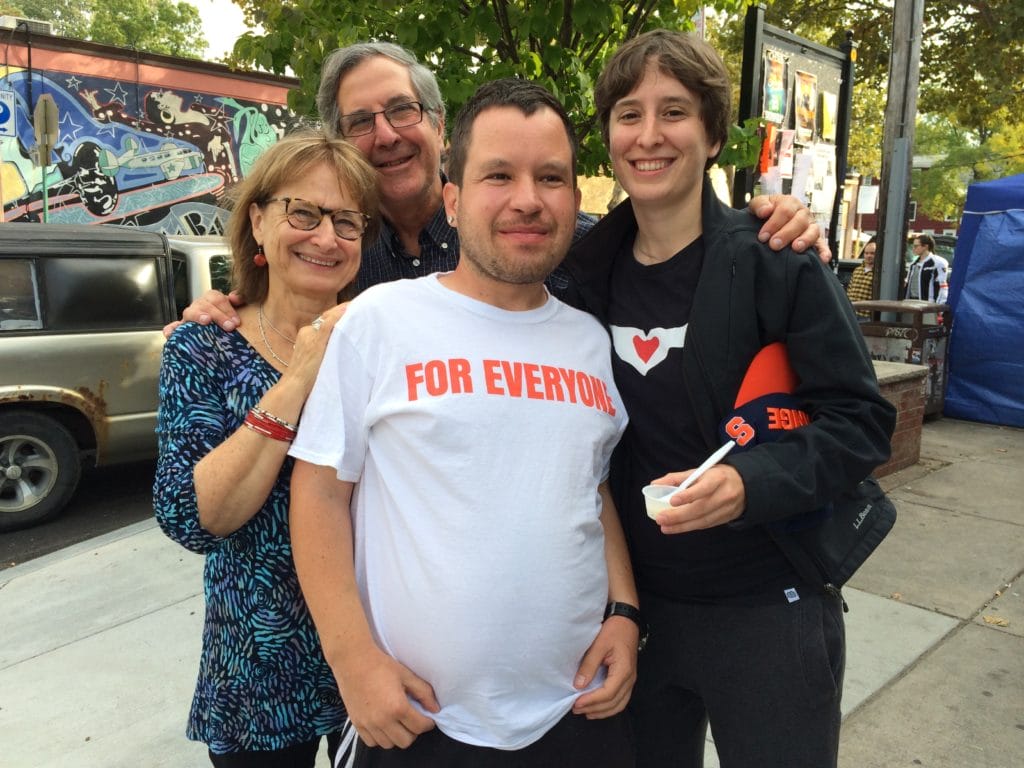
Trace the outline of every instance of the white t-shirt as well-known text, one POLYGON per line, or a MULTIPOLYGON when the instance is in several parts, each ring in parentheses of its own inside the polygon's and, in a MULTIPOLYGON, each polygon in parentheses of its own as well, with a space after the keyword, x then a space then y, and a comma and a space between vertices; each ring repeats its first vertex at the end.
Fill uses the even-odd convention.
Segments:
POLYGON ((569 711, 578 694, 572 682, 583 655, 599 631, 608 590, 598 484, 606 475, 611 452, 627 421, 612 378, 608 336, 595 319, 549 296, 542 308, 520 312, 505 311, 449 290, 433 276, 376 286, 358 297, 335 329, 290 454, 316 464, 336 467, 340 479, 357 483, 352 506, 356 577, 379 646, 433 685, 442 712, 432 716, 446 735, 468 744, 516 750, 537 740, 569 711))

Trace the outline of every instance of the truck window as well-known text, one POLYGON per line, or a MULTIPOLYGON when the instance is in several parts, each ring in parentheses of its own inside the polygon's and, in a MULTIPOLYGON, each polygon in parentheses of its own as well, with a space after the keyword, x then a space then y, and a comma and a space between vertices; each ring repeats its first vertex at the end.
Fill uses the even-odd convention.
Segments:
POLYGON ((49 258, 38 261, 42 277, 44 316, 48 331, 80 331, 106 329, 139 329, 159 327, 164 324, 158 262, 155 258, 49 258))
POLYGON ((185 308, 191 303, 188 275, 187 262, 182 258, 176 255, 172 259, 173 282, 175 299, 175 309, 176 319, 181 317, 185 308))
POLYGON ((39 294, 33 262, 27 259, 2 259, 0 263, 0 330, 38 329, 42 327, 39 298, 39 294))
POLYGON ((211 256, 210 263, 211 283, 213 288, 225 294, 229 293, 232 285, 231 264, 230 256, 225 255, 211 256))

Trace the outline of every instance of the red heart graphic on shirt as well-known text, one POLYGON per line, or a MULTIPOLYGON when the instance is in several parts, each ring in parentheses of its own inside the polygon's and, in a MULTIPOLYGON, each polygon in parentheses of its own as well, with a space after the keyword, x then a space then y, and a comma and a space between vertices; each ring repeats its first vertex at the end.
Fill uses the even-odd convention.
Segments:
POLYGON ((633 340, 634 347, 638 355, 644 363, 647 363, 658 347, 660 342, 658 338, 644 339, 638 335, 634 335, 633 340))

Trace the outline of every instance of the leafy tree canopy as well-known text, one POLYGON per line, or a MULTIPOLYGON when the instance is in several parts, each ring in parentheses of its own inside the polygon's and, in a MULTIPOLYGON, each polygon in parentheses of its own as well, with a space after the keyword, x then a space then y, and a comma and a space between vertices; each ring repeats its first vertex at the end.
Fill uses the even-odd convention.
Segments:
POLYGON ((55 34, 84 39, 88 36, 89 19, 86 4, 77 0, 14 0, 0 5, 1 14, 53 22, 55 34))
MULTIPOLYGON (((260 26, 266 33, 248 33, 235 44, 231 62, 283 73, 289 68, 302 81, 302 88, 290 96, 290 107, 300 114, 315 115, 315 96, 322 59, 336 47, 371 39, 394 42, 411 50, 435 71, 449 110, 452 114, 465 102, 480 82, 498 77, 518 75, 544 84, 561 99, 575 122, 581 142, 580 168, 591 173, 608 160, 593 115, 593 84, 606 58, 623 41, 654 27, 689 28, 700 0, 614 0, 610 2, 559 0, 493 0, 474 4, 463 0, 298 0, 286 4, 275 0, 235 0, 243 9, 250 27, 260 26)), ((715 0, 711 5, 722 11, 736 12, 747 5, 746 0, 715 0)))
POLYGON ((200 57, 207 46, 202 33, 202 25, 198 10, 189 3, 170 0, 95 0, 90 28, 90 39, 115 45, 133 47, 148 52, 187 57, 200 57))
POLYGON ((202 32, 201 18, 197 9, 189 3, 170 0, 14 0, 0 6, 0 13, 52 22, 56 34, 113 45, 136 48, 141 51, 184 57, 201 58, 207 44, 202 32))
POLYGON ((998 130, 1001 121, 1012 118, 1019 120, 1024 116, 1024 5, 1018 0, 993 0, 962 3, 949 0, 930 0, 925 5, 925 33, 923 38, 921 72, 922 86, 918 108, 923 112, 944 115, 975 134, 979 142, 984 143, 998 130))

